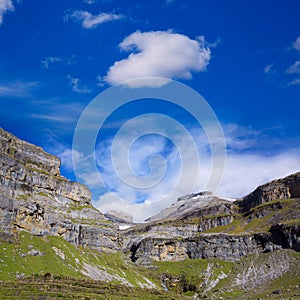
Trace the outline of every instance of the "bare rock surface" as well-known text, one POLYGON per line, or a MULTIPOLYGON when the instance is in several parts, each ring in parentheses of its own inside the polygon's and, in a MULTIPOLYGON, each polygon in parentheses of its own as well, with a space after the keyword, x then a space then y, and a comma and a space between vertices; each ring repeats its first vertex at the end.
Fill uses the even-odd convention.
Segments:
POLYGON ((133 216, 129 214, 122 211, 116 210, 108 210, 104 215, 106 218, 116 223, 123 224, 132 224, 133 222, 133 216))
MULTIPOLYGON (((157 214, 145 220, 149 222, 155 221, 172 218, 181 218, 196 211, 205 207, 211 203, 221 200, 221 199, 215 196, 209 191, 200 192, 195 194, 189 194, 181 197, 169 207, 161 211, 157 214)), ((227 200, 223 200, 224 201, 231 202, 227 200)))
POLYGON ((245 197, 239 203, 239 205, 244 212, 249 210, 254 207, 264 203, 279 199, 300 198, 300 172, 295 173, 284 178, 275 180, 268 183, 260 186, 251 193, 245 197))
POLYGON ((6 235, 8 239, 17 231, 21 229, 36 235, 58 235, 72 243, 90 246, 105 251, 120 249, 117 241, 118 229, 116 225, 106 220, 102 213, 92 206, 90 191, 82 184, 70 181, 59 175, 60 162, 59 158, 47 153, 41 148, 21 140, 0 128, 0 222, 1 236, 6 235))

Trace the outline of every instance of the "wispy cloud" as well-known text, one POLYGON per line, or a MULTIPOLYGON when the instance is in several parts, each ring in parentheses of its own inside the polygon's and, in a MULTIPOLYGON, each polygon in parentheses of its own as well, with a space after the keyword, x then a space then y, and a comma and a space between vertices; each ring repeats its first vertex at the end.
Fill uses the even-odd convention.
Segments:
POLYGON ((274 67, 274 65, 272 64, 268 64, 264 69, 264 73, 267 74, 274 73, 275 72, 274 67))
POLYGON ((51 64, 61 62, 62 60, 61 58, 54 56, 50 56, 48 57, 43 60, 41 60, 41 62, 46 69, 48 69, 51 64))
POLYGON ((78 78, 73 77, 69 75, 67 77, 68 81, 69 79, 69 84, 72 88, 73 91, 77 93, 84 94, 91 93, 89 92, 93 91, 85 86, 82 86, 81 88, 80 84, 81 80, 78 78))
POLYGON ((57 101, 56 99, 46 101, 44 100, 34 101, 30 101, 35 108, 36 112, 30 113, 29 117, 32 118, 44 120, 58 124, 62 127, 62 123, 69 124, 75 124, 84 108, 84 106, 80 103, 75 102, 69 103, 62 103, 57 101))
POLYGON ((286 85, 291 86, 300 84, 300 78, 296 79, 295 79, 287 83, 289 84, 286 85))
POLYGON ((300 61, 296 61, 294 64, 287 68, 286 73, 291 74, 300 74, 300 61))
POLYGON ((81 23, 81 26, 85 29, 92 29, 100 25, 101 24, 105 23, 122 19, 124 16, 120 14, 108 13, 100 13, 96 15, 94 15, 87 11, 78 10, 74 10, 76 11, 69 12, 65 15, 64 20, 66 21, 70 20, 81 23))
MULTIPOLYGON (((281 82, 280 87, 283 88, 287 88, 294 85, 298 85, 299 83, 299 78, 297 78, 300 73, 300 60, 294 60, 293 64, 282 66, 280 66, 280 59, 277 65, 276 63, 277 67, 275 70, 274 63, 266 65, 264 69, 264 73, 268 76, 269 79, 275 80, 276 83, 281 82)), ((299 35, 293 42, 292 41, 290 46, 286 48, 284 52, 288 51, 289 54, 291 54, 291 50, 295 50, 300 51, 300 37, 299 35)), ((299 53, 299 51, 296 55, 296 57, 299 53)), ((295 53, 292 54, 295 56, 295 53)))
POLYGON ((300 50, 300 36, 298 37, 297 37, 295 41, 294 40, 293 45, 294 49, 298 50, 299 52, 300 50))
POLYGON ((36 81, 32 82, 18 81, 14 81, 12 82, 4 83, 0 84, 0 97, 2 96, 15 97, 23 97, 30 96, 31 92, 35 88, 40 84, 36 81))
POLYGON ((3 21, 3 15, 9 11, 14 11, 14 7, 12 1, 13 0, 0 0, 0 26, 2 25, 3 21))
POLYGON ((97 1, 95 0, 83 0, 84 3, 89 4, 93 4, 97 1))
MULTIPOLYGON (((125 51, 130 53, 127 58, 116 62, 111 66, 103 80, 113 85, 135 78, 148 77, 162 77, 172 79, 188 79, 192 78, 192 72, 198 72, 205 71, 211 57, 210 49, 203 36, 193 40, 182 34, 178 34, 171 31, 159 31, 143 32, 137 31, 124 39, 119 46, 120 50, 125 51)), ((149 86, 157 86, 158 82, 147 81, 142 85, 149 86)), ((168 81, 164 81, 159 84, 162 85, 168 81)))

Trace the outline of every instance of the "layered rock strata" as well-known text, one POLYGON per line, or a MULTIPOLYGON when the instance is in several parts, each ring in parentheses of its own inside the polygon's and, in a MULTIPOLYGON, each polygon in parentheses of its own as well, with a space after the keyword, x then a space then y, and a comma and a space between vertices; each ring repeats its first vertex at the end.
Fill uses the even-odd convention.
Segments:
POLYGON ((300 172, 293 174, 281 179, 275 180, 263 185, 261 185, 239 202, 239 206, 240 206, 243 212, 245 212, 258 205, 275 200, 280 199, 300 198, 300 172))
POLYGON ((47 153, 41 148, 21 140, 0 128, 0 229, 3 236, 16 236, 19 229, 26 230, 35 235, 59 235, 71 243, 85 245, 106 251, 119 249, 118 234, 117 226, 104 218, 103 214, 94 208, 91 203, 91 193, 85 186, 68 180, 60 175, 60 159, 47 153))

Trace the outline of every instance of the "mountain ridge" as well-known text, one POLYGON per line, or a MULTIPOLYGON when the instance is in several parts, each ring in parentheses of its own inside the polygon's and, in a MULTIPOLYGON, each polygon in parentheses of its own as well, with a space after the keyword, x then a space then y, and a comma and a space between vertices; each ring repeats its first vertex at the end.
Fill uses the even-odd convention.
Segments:
MULTIPOLYGON (((0 278, 3 282, 4 291, 8 293, 5 282, 28 280, 33 281, 27 276, 42 276, 50 272, 60 276, 68 274, 72 277, 106 281, 109 286, 116 283, 130 287, 133 292, 147 294, 147 289, 153 289, 158 291, 167 290, 163 296, 159 292, 152 297, 172 297, 167 293, 176 291, 173 297, 206 297, 210 298, 239 295, 243 298, 246 292, 250 295, 272 293, 272 286, 280 287, 279 295, 300 295, 300 286, 294 283, 294 277, 299 281, 300 253, 300 172, 262 185, 244 198, 233 201, 216 197, 208 192, 202 192, 181 197, 170 207, 159 213, 146 223, 132 224, 130 216, 112 212, 106 216, 92 206, 90 191, 83 185, 68 180, 60 175, 60 160, 38 147, 23 141, 0 128, 0 278), (262 285, 254 278, 258 271, 263 275, 262 285), (281 277, 289 282, 288 288, 277 282, 281 277), (121 230, 118 225, 122 222, 131 227, 121 230), (232 285, 231 291, 222 287, 226 282, 232 285), (269 261, 269 270, 264 261, 269 261), (278 258, 277 266, 281 271, 275 271, 278 258), (254 284, 247 284, 247 280, 254 284), (189 268, 194 271, 189 273, 189 268)), ((110 287, 118 291, 120 287, 110 287)), ((60 277, 63 282, 68 279, 60 277)))

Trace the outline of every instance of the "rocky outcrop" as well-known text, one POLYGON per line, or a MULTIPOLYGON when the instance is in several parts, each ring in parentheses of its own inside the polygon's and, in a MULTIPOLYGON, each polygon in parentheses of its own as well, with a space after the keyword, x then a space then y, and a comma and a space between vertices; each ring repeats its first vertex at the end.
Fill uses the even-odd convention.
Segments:
POLYGON ((230 261, 235 261, 248 254, 261 253, 268 250, 269 238, 266 234, 257 234, 253 236, 249 235, 240 235, 240 236, 221 234, 203 234, 194 238, 180 239, 166 239, 150 237, 139 240, 132 244, 130 251, 132 261, 142 264, 149 264, 151 260, 164 261, 174 261, 183 260, 188 258, 193 259, 199 259, 218 258, 230 261))
POLYGON ((186 238, 193 238, 203 232, 219 226, 224 226, 233 222, 234 216, 238 211, 238 207, 234 203, 211 196, 210 201, 206 204, 201 203, 200 207, 194 210, 190 210, 186 211, 178 217, 178 216, 163 220, 145 223, 146 224, 139 224, 130 228, 122 233, 123 239, 123 248, 125 252, 128 251, 133 243, 143 238, 159 238, 163 239, 186 238))
POLYGON ((272 227, 270 232, 243 235, 221 234, 200 234, 192 238, 165 238, 157 236, 150 236, 138 238, 134 241, 130 248, 131 256, 132 261, 142 264, 150 264, 152 260, 161 261, 178 261, 186 259, 195 259, 200 258, 205 259, 214 258, 218 258, 229 261, 236 261, 246 255, 270 252, 280 249, 292 249, 296 251, 300 251, 300 228, 296 225, 290 226, 281 224, 272 227))
POLYGON ((260 186, 253 192, 246 196, 243 200, 238 203, 241 208, 242 212, 246 212, 252 208, 266 202, 268 202, 279 199, 300 198, 300 172, 296 173, 281 179, 275 180, 269 183, 260 186))
POLYGON ((264 252, 271 252, 277 249, 287 248, 300 251, 300 233, 298 225, 285 225, 280 223, 288 220, 292 224, 296 224, 299 217, 299 200, 295 199, 286 201, 272 201, 279 198, 296 197, 299 174, 295 174, 281 180, 275 181, 260 187, 266 197, 257 199, 257 192, 251 193, 248 199, 252 199, 249 203, 255 207, 254 203, 261 204, 265 201, 270 203, 250 209, 241 214, 242 201, 231 202, 206 193, 201 193, 182 197, 170 207, 157 214, 152 222, 129 229, 123 234, 123 248, 125 252, 130 251, 132 260, 142 264, 149 264, 152 260, 171 261, 182 260, 188 258, 219 258, 227 260, 239 260, 242 256, 264 252), (230 234, 225 234, 218 230, 219 234, 206 233, 206 231, 220 226, 231 225, 223 229, 230 228, 230 234), (245 228, 244 233, 234 233, 241 232, 241 228, 245 228), (283 193, 283 186, 287 192, 283 193), (255 223, 257 227, 253 227, 255 223))
POLYGON ((68 180, 61 176, 59 170, 61 161, 56 157, 47 153, 43 149, 23 141, 0 128, 0 225, 1 235, 9 237, 16 236, 19 229, 26 230, 35 235, 59 235, 71 243, 90 246, 102 250, 119 250, 117 226, 106 220, 102 213, 91 205, 91 193, 85 186, 68 180))
POLYGON ((169 207, 161 211, 157 214, 147 219, 146 221, 150 222, 174 218, 178 219, 181 218, 186 218, 196 216, 198 211, 200 211, 209 205, 213 206, 214 208, 215 204, 221 201, 230 205, 231 201, 225 200, 214 196, 211 192, 205 191, 199 193, 193 194, 189 194, 181 197, 174 203, 169 207))
POLYGON ((300 251, 300 226, 296 225, 277 224, 271 227, 270 232, 272 233, 272 237, 271 238, 272 242, 278 245, 282 246, 282 248, 288 248, 293 249, 297 251, 300 251))
POLYGON ((124 212, 115 210, 108 210, 104 215, 106 218, 116 223, 123 224, 131 224, 133 223, 133 219, 132 215, 130 215, 124 212))

